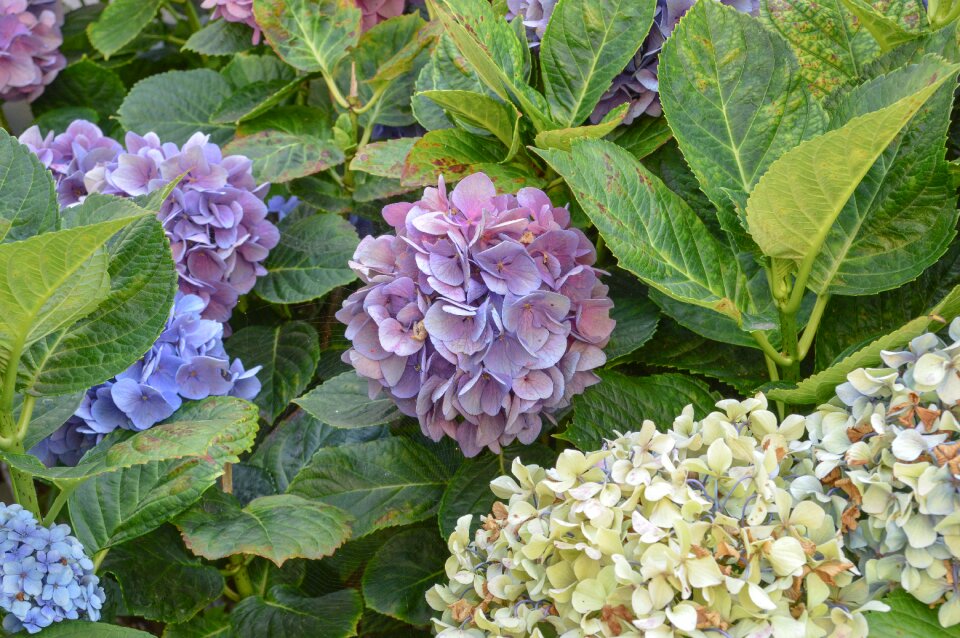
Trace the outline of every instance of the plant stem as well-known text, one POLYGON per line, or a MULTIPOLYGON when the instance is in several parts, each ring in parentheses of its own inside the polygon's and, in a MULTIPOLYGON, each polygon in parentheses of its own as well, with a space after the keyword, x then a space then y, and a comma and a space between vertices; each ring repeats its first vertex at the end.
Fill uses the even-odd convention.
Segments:
POLYGON ((245 598, 254 595, 255 591, 242 556, 240 555, 235 555, 230 559, 231 565, 235 565, 239 568, 233 576, 233 580, 237 593, 240 598, 245 598))
POLYGON ((798 349, 799 358, 802 359, 806 357, 812 344, 817 331, 818 327, 830 298, 829 293, 818 297, 809 320, 800 339, 798 349))
POLYGON ((31 420, 36 401, 36 397, 28 394, 23 397, 19 419, 17 424, 16 441, 21 443, 24 439, 31 420))
POLYGON ((791 358, 776 350, 769 341, 766 336, 762 331, 752 331, 751 335, 761 348, 765 355, 774 361, 778 365, 782 367, 786 367, 794 363, 791 358))
POLYGON ((193 32, 199 31, 202 27, 198 15, 194 6, 192 0, 187 0, 184 4, 186 14, 190 27, 193 32))
POLYGON ((232 464, 226 463, 224 466, 224 473, 221 478, 222 486, 222 491, 227 494, 232 494, 233 490, 232 469, 232 464))
POLYGON ((56 520, 56 518, 71 495, 76 488, 76 485, 64 486, 57 495, 55 500, 51 505, 46 515, 43 520, 43 526, 51 526, 56 520))
MULTIPOLYGON (((25 336, 21 336, 12 343, 8 355, 2 390, 0 394, 0 435, 3 439, 3 449, 10 452, 24 453, 22 439, 18 437, 19 425, 14 421, 13 406, 16 388, 18 365, 25 346, 25 336)), ((41 519, 36 490, 31 475, 15 468, 9 467, 13 491, 16 501, 35 516, 38 520, 41 519)), ((28 423, 32 413, 32 402, 25 397, 23 408, 28 423)))
POLYGON ((322 76, 328 88, 329 93, 336 103, 338 105, 344 109, 349 109, 350 105, 344 97, 336 84, 328 74, 324 73, 322 76))
POLYGON ((94 570, 95 574, 99 569, 109 551, 109 548, 104 548, 98 552, 94 557, 93 561, 94 565, 94 570))
POLYGON ((783 371, 783 379, 787 381, 795 381, 799 379, 799 350, 796 317, 796 312, 791 312, 781 311, 780 316, 781 338, 784 351, 789 360, 788 364, 781 364, 783 371))
POLYGON ((12 135, 12 131, 1 104, 0 105, 0 126, 4 130, 12 135))

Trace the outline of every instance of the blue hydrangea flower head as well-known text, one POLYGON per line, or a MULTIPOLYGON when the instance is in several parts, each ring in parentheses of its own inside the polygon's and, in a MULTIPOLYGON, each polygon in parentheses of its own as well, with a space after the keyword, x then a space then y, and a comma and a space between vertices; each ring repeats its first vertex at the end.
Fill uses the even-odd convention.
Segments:
POLYGON ((0 583, 0 608, 6 611, 2 624, 4 630, 11 633, 25 630, 32 635, 56 622, 83 618, 93 621, 100 619, 100 611, 105 600, 105 593, 94 573, 93 563, 67 525, 54 525, 48 528, 38 523, 32 514, 16 504, 8 505, 0 503, 0 568, 2 572, 0 583))

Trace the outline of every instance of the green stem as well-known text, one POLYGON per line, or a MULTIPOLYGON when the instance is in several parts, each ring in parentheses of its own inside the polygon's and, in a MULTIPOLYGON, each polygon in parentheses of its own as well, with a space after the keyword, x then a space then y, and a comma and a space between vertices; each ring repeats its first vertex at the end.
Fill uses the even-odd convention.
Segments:
MULTIPOLYGON (((8 364, 4 375, 2 391, 0 395, 0 436, 3 440, 3 450, 22 454, 24 450, 22 439, 18 437, 19 424, 14 421, 13 406, 15 396, 18 365, 25 346, 25 336, 21 336, 12 343, 8 353, 8 364)), ((33 514, 39 520, 41 516, 35 486, 31 475, 10 466, 11 487, 17 502, 33 514)), ((23 409, 26 413, 27 423, 32 415, 32 401, 25 398, 23 409)))
POLYGON ((32 418, 32 414, 36 403, 36 397, 32 395, 24 395, 19 418, 17 425, 16 437, 16 441, 21 443, 24 439, 32 418))
POLYGON ((374 91, 370 99, 366 104, 355 111, 357 115, 363 114, 375 106, 376 106, 382 96, 390 85, 390 83, 384 83, 374 91))
POLYGON ((233 580, 237 593, 240 598, 245 598, 254 595, 255 591, 242 557, 241 555, 234 555, 231 559, 231 564, 239 566, 236 572, 233 576, 233 580))
POLYGON ((93 561, 94 565, 94 573, 98 572, 100 567, 108 553, 110 548, 104 548, 98 552, 94 557, 93 561))
POLYGON ((504 456, 502 450, 498 455, 499 468, 502 475, 506 475, 507 473, 505 467, 505 461, 504 456))
MULTIPOLYGON (((764 356, 767 367, 768 375, 771 382, 776 382, 780 380, 779 371, 775 362, 770 357, 765 354, 764 356)), ((785 414, 785 407, 782 401, 776 401, 779 417, 782 420, 785 414)))
POLYGON ((199 31, 202 27, 197 13, 192 0, 187 0, 184 4, 186 14, 190 27, 193 32, 199 31))
POLYGON ((776 350, 769 341, 766 336, 762 331, 754 331, 750 333, 766 356, 773 360, 776 364, 782 367, 790 366, 793 362, 791 358, 776 350))
POLYGON ((0 105, 0 126, 6 131, 12 135, 12 130, 6 116, 1 103, 0 105))
POLYGON ((234 602, 239 602, 241 598, 238 594, 225 583, 224 582, 223 594, 225 597, 234 602))
POLYGON ((796 316, 796 313, 781 311, 780 316, 781 338, 784 352, 789 360, 788 364, 781 364, 783 371, 783 379, 787 381, 797 381, 799 378, 799 349, 796 316))
POLYGON ((342 109, 350 109, 350 104, 342 94, 339 88, 329 75, 324 73, 322 76, 328 88, 328 90, 332 98, 342 109))
POLYGON ((802 360, 806 357, 812 344, 826 307, 829 301, 830 295, 826 294, 818 297, 809 320, 800 339, 798 349, 799 358, 802 360))
POLYGON ((52 504, 43 520, 43 525, 48 527, 56 521, 56 518, 77 486, 75 485, 70 485, 62 488, 52 504))

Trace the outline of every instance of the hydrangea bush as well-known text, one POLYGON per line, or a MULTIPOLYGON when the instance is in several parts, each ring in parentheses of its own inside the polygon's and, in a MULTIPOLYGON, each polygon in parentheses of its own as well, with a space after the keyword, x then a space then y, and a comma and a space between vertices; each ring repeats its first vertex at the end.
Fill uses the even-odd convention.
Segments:
POLYGON ((0 1, 0 250, 0 490, 5 565, 0 611, 6 631, 130 638, 217 635, 295 638, 686 636, 693 638, 845 638, 909 633, 939 638, 957 633, 958 365, 954 362, 960 312, 955 165, 960 149, 956 109, 960 4, 954 0, 810 3, 794 0, 105 0, 101 2, 0 1))
POLYGON ((541 433, 542 419, 569 405, 572 397, 600 380, 592 371, 606 362, 603 351, 615 324, 608 314, 613 305, 595 267, 595 249, 581 230, 569 227, 569 210, 554 206, 544 192, 529 187, 514 194, 500 194, 487 175, 479 173, 466 177, 448 195, 442 178, 438 188, 427 188, 417 202, 389 204, 383 211, 384 218, 397 234, 364 237, 349 265, 366 285, 346 299, 336 318, 348 325, 345 334, 354 346, 342 356, 370 381, 372 399, 384 388, 406 415, 418 417, 423 433, 435 441, 446 435, 456 440, 466 456, 476 456, 484 446, 496 451, 516 440, 529 444, 541 433))

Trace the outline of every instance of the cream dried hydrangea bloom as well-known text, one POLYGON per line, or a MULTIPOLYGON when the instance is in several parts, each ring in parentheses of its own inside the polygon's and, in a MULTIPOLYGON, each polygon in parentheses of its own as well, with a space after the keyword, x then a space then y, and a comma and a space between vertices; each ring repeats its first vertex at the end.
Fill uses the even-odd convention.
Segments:
POLYGON ((867 601, 867 589, 856 569, 843 555, 842 538, 833 519, 816 499, 796 500, 786 488, 798 461, 811 471, 803 417, 792 415, 779 424, 762 395, 743 401, 720 401, 718 411, 697 422, 689 406, 665 434, 647 420, 640 430, 607 442, 602 450, 585 453, 566 449, 550 470, 514 461, 511 477, 501 476, 490 485, 500 499, 472 539, 470 515, 462 518, 449 541, 448 584, 436 585, 426 596, 431 606, 443 615, 433 621, 442 638, 498 636, 545 638, 622 637, 805 638, 866 636, 867 628, 862 610, 884 607, 867 601))
POLYGON ((887 368, 859 369, 849 374, 847 382, 837 388, 837 396, 806 420, 816 459, 815 474, 835 496, 844 496, 843 526, 849 547, 862 557, 862 569, 872 589, 879 590, 898 584, 924 603, 939 606, 939 622, 946 627, 960 624, 960 427, 957 422, 960 380, 956 370, 960 362, 960 320, 954 320, 948 332, 954 343, 947 345, 932 333, 912 340, 907 351, 881 353, 887 368))

